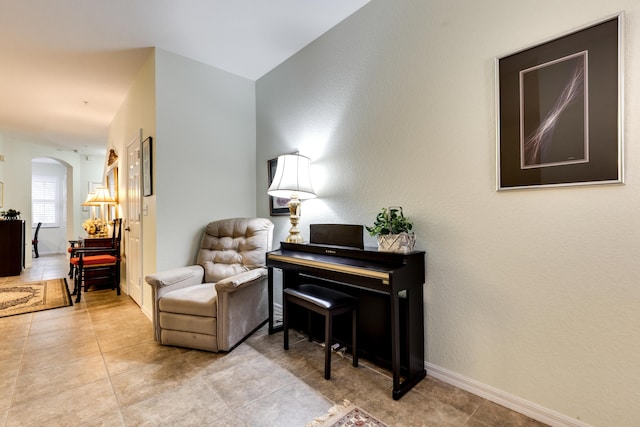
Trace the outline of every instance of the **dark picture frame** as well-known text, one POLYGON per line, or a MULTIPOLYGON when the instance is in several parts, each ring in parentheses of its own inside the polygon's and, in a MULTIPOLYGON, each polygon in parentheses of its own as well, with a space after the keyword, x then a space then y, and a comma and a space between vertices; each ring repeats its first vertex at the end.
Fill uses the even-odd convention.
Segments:
POLYGON ((142 153, 142 175, 143 197, 152 196, 152 137, 150 136, 143 140, 141 149, 142 153))
MULTIPOLYGON (((271 216, 282 216, 289 215, 289 209, 287 205, 290 199, 281 198, 277 198, 272 196, 268 196, 269 200, 269 208, 271 216)), ((277 158, 268 160, 268 183, 267 188, 270 186, 273 180, 277 166, 277 158)))
POLYGON ((558 186, 623 183, 622 110, 622 13, 582 29, 520 51, 496 59, 497 153, 497 190, 558 186))

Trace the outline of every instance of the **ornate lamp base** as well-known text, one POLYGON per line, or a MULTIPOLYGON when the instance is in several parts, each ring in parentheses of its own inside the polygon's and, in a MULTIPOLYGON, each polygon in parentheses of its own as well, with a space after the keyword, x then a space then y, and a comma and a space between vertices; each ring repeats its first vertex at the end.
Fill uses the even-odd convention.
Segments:
POLYGON ((291 243, 305 243, 298 227, 301 214, 301 202, 297 196, 293 195, 291 199, 288 203, 290 213, 290 217, 291 227, 286 242, 291 243))

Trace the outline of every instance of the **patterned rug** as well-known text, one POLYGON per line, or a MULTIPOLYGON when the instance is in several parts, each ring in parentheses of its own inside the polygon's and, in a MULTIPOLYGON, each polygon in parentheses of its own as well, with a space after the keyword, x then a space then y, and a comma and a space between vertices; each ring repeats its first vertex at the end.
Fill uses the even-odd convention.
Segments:
POLYGON ((376 419, 372 416, 349 401, 345 399, 342 404, 338 404, 329 409, 326 415, 317 418, 305 427, 388 427, 386 424, 376 419))
POLYGON ((57 308, 73 305, 71 299, 67 285, 66 279, 54 279, 26 283, 18 282, 11 282, 0 284, 0 317, 3 317, 57 308))

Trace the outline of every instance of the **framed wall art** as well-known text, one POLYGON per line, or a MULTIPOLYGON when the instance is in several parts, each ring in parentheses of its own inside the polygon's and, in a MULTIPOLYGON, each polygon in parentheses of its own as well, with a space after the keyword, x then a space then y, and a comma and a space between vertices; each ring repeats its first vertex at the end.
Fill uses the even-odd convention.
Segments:
MULTIPOLYGON (((107 172, 106 179, 106 185, 109 191, 110 196, 117 202, 119 202, 118 189, 118 167, 114 166, 107 172)), ((117 218, 117 205, 108 205, 108 219, 111 220, 117 218)))
MULTIPOLYGON (((271 216, 289 216, 289 209, 287 205, 290 199, 273 197, 274 196, 269 196, 269 207, 271 216)), ((277 166, 277 158, 268 160, 268 181, 267 188, 270 186, 273 180, 277 166)))
POLYGON ((152 196, 152 137, 148 136, 142 143, 142 176, 143 192, 143 196, 152 196))
POLYGON ((496 59, 497 151, 497 190, 539 187, 614 183, 623 183, 622 110, 622 15, 618 15, 585 28, 523 50, 496 59))
POLYGON ((109 193, 113 199, 117 202, 119 201, 118 194, 118 170, 117 166, 112 168, 107 172, 106 179, 106 185, 109 190, 109 193))

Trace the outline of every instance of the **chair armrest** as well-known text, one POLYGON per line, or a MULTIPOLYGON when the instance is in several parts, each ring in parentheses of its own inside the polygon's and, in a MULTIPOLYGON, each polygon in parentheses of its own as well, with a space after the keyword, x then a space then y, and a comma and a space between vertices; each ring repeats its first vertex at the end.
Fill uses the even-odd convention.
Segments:
POLYGON ((266 268, 255 268, 219 281, 215 284, 218 300, 217 323, 217 336, 218 348, 223 351, 229 351, 245 337, 267 321, 268 317, 268 299, 267 284, 268 272, 266 268))
POLYGON ((215 286, 217 292, 225 291, 230 292, 260 280, 267 276, 268 272, 266 268, 255 268, 218 281, 215 286))
POLYGON ((159 289, 169 287, 185 287, 203 283, 204 273, 204 269, 199 265, 192 265, 194 266, 182 267, 152 274, 145 277, 145 281, 154 288, 159 289))
POLYGON ((77 248, 72 251, 71 256, 72 258, 79 257, 95 255, 102 255, 106 254, 111 255, 118 255, 117 249, 110 247, 92 247, 90 248, 77 248))
POLYGON ((91 252, 98 252, 102 251, 102 252, 115 249, 111 246, 96 246, 94 247, 73 247, 69 248, 70 255, 73 259, 73 257, 78 257, 80 253, 81 254, 91 254, 91 252))
POLYGON ((161 330, 159 322, 160 314, 158 301, 165 295, 175 290, 197 285, 202 283, 204 279, 204 268, 199 265, 194 265, 183 267, 167 270, 149 275, 145 276, 145 281, 151 286, 152 296, 154 338, 157 342, 161 342, 161 330))
POLYGON ((100 252, 104 251, 115 250, 115 248, 110 246, 105 246, 107 247, 99 247, 79 248, 73 248, 73 252, 76 253, 85 253, 100 252))

